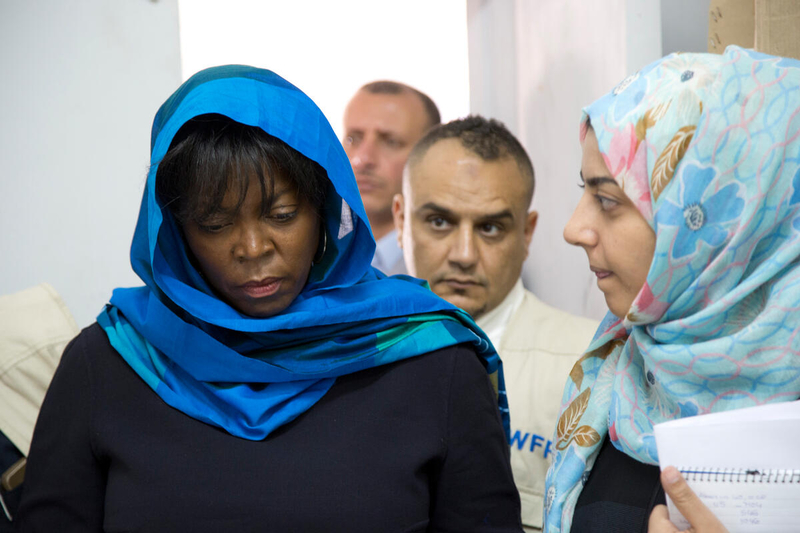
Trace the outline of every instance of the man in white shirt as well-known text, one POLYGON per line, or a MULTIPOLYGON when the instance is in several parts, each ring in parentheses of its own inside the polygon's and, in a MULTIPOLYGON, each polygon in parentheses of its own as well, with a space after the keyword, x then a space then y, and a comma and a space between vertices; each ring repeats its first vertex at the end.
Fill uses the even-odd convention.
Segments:
POLYGON ((414 145, 431 127, 440 123, 440 114, 434 102, 425 94, 407 85, 390 81, 376 81, 363 86, 351 99, 344 113, 344 135, 343 144, 354 171, 361 196, 376 242, 376 250, 372 265, 389 275, 406 273, 401 250, 398 246, 392 218, 392 198, 401 191, 402 172, 409 153, 414 145))
POLYGON ((394 222, 410 274, 428 280, 433 292, 470 313, 494 344, 502 358, 511 417, 511 462, 522 505, 522 522, 527 532, 541 530, 545 475, 554 450, 552 438, 557 421, 562 391, 568 374, 589 343, 598 325, 595 321, 571 315, 544 304, 522 286, 520 275, 536 223, 538 213, 529 210, 534 190, 534 170, 525 149, 501 123, 474 115, 439 126, 428 132, 411 151, 405 170, 402 191, 393 201, 394 222))

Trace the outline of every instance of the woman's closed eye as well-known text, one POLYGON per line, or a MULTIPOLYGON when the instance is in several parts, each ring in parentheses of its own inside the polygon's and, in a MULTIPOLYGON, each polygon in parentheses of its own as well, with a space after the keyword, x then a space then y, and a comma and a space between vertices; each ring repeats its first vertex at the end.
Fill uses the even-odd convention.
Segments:
POLYGON ((613 209, 620 204, 615 200, 606 197, 598 194, 596 194, 595 197, 598 202, 602 211, 609 211, 613 209))
POLYGON ((223 230, 231 225, 231 223, 219 222, 211 222, 209 223, 199 223, 197 224, 200 230, 204 232, 213 234, 222 232, 223 230))
POLYGON ((268 216, 268 218, 278 223, 287 223, 295 219, 298 213, 298 209, 296 205, 281 205, 271 210, 268 216))
POLYGON ((600 204, 600 209, 604 211, 611 211, 621 203, 618 201, 603 195, 598 192, 608 187, 610 182, 613 186, 613 188, 617 188, 618 186, 613 179, 604 177, 598 178, 592 178, 584 179, 582 172, 580 176, 581 181, 578 183, 578 187, 585 190, 594 197, 598 204, 600 204), (588 191, 585 187, 589 187, 588 191))

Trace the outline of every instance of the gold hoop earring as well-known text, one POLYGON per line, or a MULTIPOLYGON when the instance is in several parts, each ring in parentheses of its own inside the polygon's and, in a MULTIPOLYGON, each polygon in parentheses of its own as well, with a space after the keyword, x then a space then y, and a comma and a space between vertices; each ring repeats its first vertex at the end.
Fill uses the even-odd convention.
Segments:
POLYGON ((323 242, 322 252, 320 253, 318 257, 316 255, 312 260, 312 266, 317 263, 320 263, 324 257, 327 249, 327 233, 324 228, 322 230, 324 239, 323 242))

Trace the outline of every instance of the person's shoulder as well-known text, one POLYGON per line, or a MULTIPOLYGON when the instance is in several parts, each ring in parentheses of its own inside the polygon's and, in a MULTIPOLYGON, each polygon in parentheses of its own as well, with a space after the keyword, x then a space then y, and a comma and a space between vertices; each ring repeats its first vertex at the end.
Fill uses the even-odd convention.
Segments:
POLYGON ((468 343, 463 343, 442 348, 390 364, 394 367, 401 368, 405 371, 413 373, 423 373, 427 375, 441 376, 450 375, 456 365, 463 364, 469 367, 475 365, 482 366, 475 347, 468 343))
POLYGON ((103 328, 96 322, 83 328, 66 347, 65 352, 77 350, 96 349, 105 349, 109 348, 113 349, 103 328))
POLYGON ((481 376, 488 381, 486 372, 475 350, 468 343, 447 347, 383 364, 339 377, 329 395, 334 395, 327 399, 352 394, 358 394, 360 398, 369 398, 369 404, 383 406, 402 405, 405 411, 426 420, 444 420, 448 413, 452 392, 461 388, 460 383, 468 379, 479 381, 481 376))
MULTIPOLYGON (((445 392, 451 388, 452 384, 468 376, 486 376, 486 370, 474 346, 469 343, 463 343, 442 348, 382 365, 357 373, 346 380, 374 379, 378 375, 386 387, 395 387, 413 395, 427 396, 434 390, 445 392)), ((446 394, 441 398, 446 398, 446 394)))
POLYGON ((546 304, 538 299, 531 291, 525 290, 523 301, 508 323, 504 341, 504 348, 516 350, 536 349, 558 354, 572 355, 581 352, 586 348, 596 332, 599 322, 595 320, 575 315, 546 304))
MULTIPOLYGON (((87 367, 93 367, 104 366, 117 363, 121 359, 111 344, 103 328, 96 322, 84 328, 67 344, 62 356, 61 366, 72 366, 79 365, 87 367)), ((101 368, 101 373, 106 370, 101 368)))

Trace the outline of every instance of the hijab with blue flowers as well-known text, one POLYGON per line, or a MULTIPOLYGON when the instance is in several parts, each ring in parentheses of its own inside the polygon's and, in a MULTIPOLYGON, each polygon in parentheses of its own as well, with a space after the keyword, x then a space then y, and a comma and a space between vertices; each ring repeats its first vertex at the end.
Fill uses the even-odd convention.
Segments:
POLYGON ((472 343, 488 373, 496 376, 500 411, 508 434, 508 417, 500 360, 488 339, 467 314, 432 294, 425 282, 405 276, 387 277, 370 266, 375 247, 350 164, 330 125, 316 105, 300 90, 270 71, 244 66, 220 66, 201 71, 183 84, 160 108, 152 126, 151 163, 131 250, 132 267, 146 286, 116 290, 98 320, 113 346, 141 378, 170 406, 243 439, 261 440, 311 407, 330 389, 338 376, 412 357, 460 343, 472 343), (214 113, 265 131, 323 167, 332 185, 324 209, 327 244, 322 259, 313 265, 307 285, 287 309, 266 319, 244 315, 218 298, 189 260, 180 230, 172 214, 159 203, 155 183, 158 165, 180 127, 195 116, 214 113))
POLYGON ((606 436, 617 449, 644 463, 658 464, 653 424, 684 417, 800 398, 800 62, 729 46, 724 54, 673 54, 646 67, 584 110, 583 135, 589 119, 610 173, 656 232, 655 253, 646 281, 625 318, 607 315, 584 356, 574 367, 566 384, 555 439, 557 450, 546 481, 546 532, 569 531, 575 505, 606 436))

